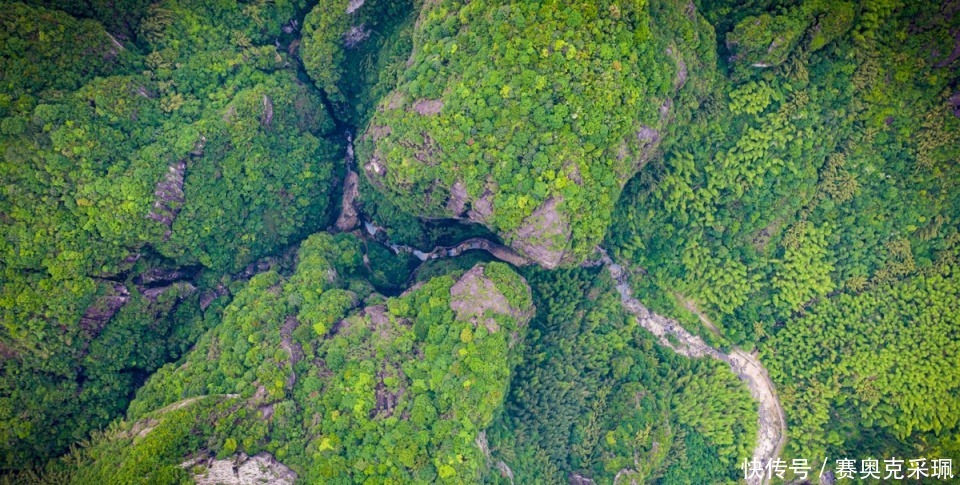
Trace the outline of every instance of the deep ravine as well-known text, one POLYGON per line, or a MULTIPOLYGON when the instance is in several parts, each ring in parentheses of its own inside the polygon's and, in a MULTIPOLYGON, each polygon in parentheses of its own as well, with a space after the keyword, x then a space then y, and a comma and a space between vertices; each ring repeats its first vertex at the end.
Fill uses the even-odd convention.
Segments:
MULTIPOLYGON (((661 344, 688 358, 698 358, 706 356, 725 362, 731 369, 749 388, 752 396, 758 403, 758 436, 751 460, 763 464, 778 457, 786 441, 787 432, 785 416, 773 383, 770 379, 768 373, 756 356, 735 347, 728 353, 724 353, 706 344, 701 337, 692 335, 676 321, 653 313, 633 297, 626 271, 612 260, 602 248, 598 248, 602 255, 601 261, 617 284, 616 288, 620 294, 622 304, 626 310, 637 318, 637 323, 655 335, 661 344), (667 337, 672 335, 673 341, 667 337)), ((766 483, 766 479, 751 477, 745 481, 751 485, 766 483)))
MULTIPOLYGON (((585 263, 584 266, 604 266, 614 280, 624 309, 635 317, 639 325, 652 333, 661 344, 681 355, 690 358, 710 357, 726 363, 731 369, 749 388, 752 396, 758 403, 758 435, 751 461, 765 464, 779 456, 786 441, 787 432, 784 412, 768 373, 756 356, 735 347, 727 354, 709 345, 700 337, 691 334, 679 322, 652 312, 633 296, 625 269, 614 262, 603 248, 597 247, 601 257, 597 261, 585 263)), ((362 228, 354 231, 362 237, 373 238, 389 247, 396 253, 411 253, 423 262, 434 259, 452 258, 472 249, 485 250, 498 259, 517 266, 527 265, 531 262, 506 246, 478 237, 471 238, 452 246, 438 246, 427 252, 414 247, 392 243, 388 238, 386 231, 369 220, 354 205, 359 184, 355 180, 351 183, 345 182, 344 187, 353 191, 344 193, 342 210, 336 229, 342 231, 354 229, 358 226, 362 228), (339 224, 345 217, 354 219, 352 224, 339 224)), ((346 178, 356 177, 352 135, 347 131, 346 178)), ((751 477, 745 481, 750 485, 762 485, 768 481, 764 478, 751 477)), ((617 479, 623 474, 618 472, 617 479)))

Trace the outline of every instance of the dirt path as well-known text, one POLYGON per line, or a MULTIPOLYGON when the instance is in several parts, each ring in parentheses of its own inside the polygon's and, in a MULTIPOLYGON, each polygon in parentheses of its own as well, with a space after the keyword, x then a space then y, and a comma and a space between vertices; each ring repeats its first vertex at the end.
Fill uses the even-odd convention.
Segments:
MULTIPOLYGON (((617 283, 617 287, 624 308, 636 317, 640 325, 655 335, 662 345, 670 348, 681 355, 692 358, 708 356, 727 363, 731 368, 747 385, 754 399, 758 401, 758 435, 752 458, 765 465, 771 459, 778 457, 786 441, 786 422, 784 413, 776 394, 775 388, 766 371, 755 355, 749 354, 737 348, 726 354, 706 344, 701 337, 692 335, 676 321, 653 313, 632 296, 626 273, 623 268, 612 261, 604 250, 600 249, 603 255, 601 260, 617 283)), ((751 485, 759 485, 767 481, 754 478, 746 482, 751 485)), ((710 328, 716 328, 708 321, 704 323, 710 328)))

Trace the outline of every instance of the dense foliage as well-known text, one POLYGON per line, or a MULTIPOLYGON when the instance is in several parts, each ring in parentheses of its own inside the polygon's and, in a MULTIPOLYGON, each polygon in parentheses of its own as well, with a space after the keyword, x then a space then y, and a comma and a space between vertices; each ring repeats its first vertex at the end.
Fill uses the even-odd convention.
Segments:
MULTIPOLYGON (((438 277, 401 296, 385 300, 354 276, 361 266, 359 245, 351 236, 333 238, 323 233, 310 237, 301 247, 296 272, 286 279, 271 271, 255 276, 226 309, 221 323, 207 334, 183 360, 160 369, 139 392, 129 411, 126 431, 96 440, 80 454, 79 465, 69 481, 79 483, 106 481, 168 481, 173 477, 186 477, 188 472, 178 466, 184 455, 213 452, 225 457, 241 450, 251 455, 266 449, 309 482, 349 483, 367 480, 432 483, 477 481, 484 460, 474 441, 502 406, 530 307, 529 289, 523 279, 502 263, 490 263, 463 274, 438 277), (193 404, 197 397, 203 403, 220 400, 233 403, 228 408, 193 404), (160 430, 169 439, 160 452, 152 435, 160 430), (476 283, 482 290, 465 296, 457 287, 476 283), (117 449, 117 440, 128 445, 118 456, 105 452, 117 449), (145 422, 154 428, 139 436, 145 422)), ((52 465, 51 474, 63 469, 52 465)))
MULTIPOLYGON (((656 160, 629 185, 609 237, 618 256, 648 270, 667 310, 674 291, 695 301, 736 343, 754 343, 804 307, 837 291, 860 291, 869 285, 903 277, 932 264, 939 253, 955 245, 960 209, 958 191, 960 145, 950 138, 960 127, 946 100, 959 77, 943 59, 955 44, 947 35, 960 20, 940 12, 935 4, 905 5, 889 20, 876 26, 869 7, 861 8, 842 36, 830 34, 830 43, 815 35, 802 36, 776 68, 751 67, 744 75, 741 53, 727 59, 738 80, 717 82, 705 96, 690 99, 676 111, 686 120, 663 140, 663 158, 656 160)), ((810 1, 779 15, 814 15, 823 5, 810 1)), ((737 26, 754 25, 761 12, 737 22, 737 26)), ((821 23, 836 15, 815 14, 821 23)))
POLYGON ((891 456, 909 450, 911 444, 921 448, 932 447, 949 440, 960 424, 960 388, 957 363, 960 358, 960 275, 955 259, 907 280, 885 283, 859 294, 845 294, 816 306, 807 314, 794 320, 769 343, 764 352, 772 377, 782 383, 781 394, 785 408, 792 419, 790 448, 799 456, 858 455, 867 450, 875 456, 891 456))
POLYGON ((334 127, 317 94, 298 79, 288 54, 273 45, 284 24, 298 13, 295 6, 284 2, 238 4, 170 2, 142 6, 136 44, 120 42, 94 20, 78 20, 58 11, 8 2, 0 5, 2 32, 0 115, 0 180, 0 219, 0 306, 3 312, 0 339, 3 361, 0 382, 0 445, 3 467, 21 467, 57 452, 118 415, 143 377, 184 350, 204 328, 198 303, 200 290, 216 284, 221 274, 233 273, 327 224, 329 199, 328 187, 339 148, 324 138, 334 127), (191 275, 203 268, 201 280, 170 285, 159 301, 137 275, 159 267, 191 275), (119 313, 105 301, 125 302, 119 313))
POLYGON ((306 483, 733 483, 758 442, 758 405, 730 367, 717 360, 682 358, 639 326, 606 269, 596 261, 603 246, 639 301, 679 322, 718 351, 754 350, 776 386, 789 425, 783 458, 945 457, 960 461, 960 164, 960 3, 899 0, 639 0, 617 1, 307 0, 0 0, 0 472, 0 483, 186 483, 214 460, 269 456, 306 483), (478 250, 451 257, 439 250, 475 236, 510 246, 533 263, 517 270, 478 250), (360 172, 356 231, 338 235, 334 222, 346 169, 360 172), (413 248, 442 257, 422 263, 413 248))
POLYGON ((616 476, 642 484, 660 478, 667 483, 696 483, 736 481, 739 462, 750 455, 757 431, 756 407, 747 390, 725 365, 712 360, 689 360, 653 343, 653 339, 627 317, 607 275, 593 270, 567 270, 550 273, 536 271, 530 278, 538 314, 531 324, 531 341, 528 356, 517 372, 504 417, 488 434, 493 455, 509 466, 517 483, 560 483, 573 473, 608 483, 616 476))
MULTIPOLYGON (((548 267, 583 260, 590 254, 609 224, 609 215, 622 186, 649 154, 658 137, 657 130, 666 123, 674 90, 687 79, 682 45, 674 42, 675 31, 652 19, 649 7, 643 3, 518 3, 497 6, 476 2, 430 2, 421 10, 413 37, 413 52, 399 81, 373 114, 358 150, 362 167, 374 186, 403 211, 425 217, 466 217, 489 226, 507 242, 548 267)), ((681 5, 668 2, 663 7, 695 40, 699 30, 682 11, 681 5)))
POLYGON ((633 285, 662 311, 678 315, 697 307, 718 326, 721 338, 702 328, 704 336, 758 348, 781 392, 789 423, 788 453, 796 457, 917 455, 917 451, 956 453, 956 406, 960 397, 952 383, 957 331, 954 258, 957 250, 960 191, 957 96, 958 71, 956 32, 960 24, 956 3, 916 2, 820 2, 815 0, 772 5, 754 1, 735 9, 732 2, 703 2, 703 14, 720 29, 722 58, 716 69, 728 75, 676 110, 681 120, 662 142, 663 154, 629 184, 608 238, 619 258, 648 273, 633 285))
POLYGON ((302 47, 300 52, 306 71, 332 102, 340 119, 355 126, 363 126, 378 102, 397 81, 412 47, 413 22, 416 14, 412 0, 337 0, 322 2, 313 8, 304 20, 302 47))

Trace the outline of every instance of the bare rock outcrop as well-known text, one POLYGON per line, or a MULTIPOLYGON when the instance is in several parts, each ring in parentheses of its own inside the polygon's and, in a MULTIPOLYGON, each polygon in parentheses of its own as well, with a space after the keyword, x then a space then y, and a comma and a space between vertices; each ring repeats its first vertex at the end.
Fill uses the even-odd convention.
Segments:
POLYGON ((294 369, 296 365, 304 356, 303 350, 300 344, 293 337, 293 332, 299 327, 300 323, 296 316, 288 315, 280 329, 281 342, 280 346, 289 357, 290 371, 285 382, 285 388, 292 390, 296 382, 297 377, 294 369))
POLYGON ((352 26, 343 36, 344 48, 351 49, 356 47, 361 43, 369 38, 372 32, 370 29, 361 24, 357 26, 352 26))
POLYGON ((384 187, 383 179, 386 175, 387 169, 381 155, 378 151, 375 151, 373 155, 367 163, 363 167, 367 177, 370 182, 379 187, 384 187))
POLYGON ((469 195, 463 182, 458 180, 450 189, 450 196, 446 204, 446 209, 457 217, 461 217, 464 213, 469 199, 469 195))
POLYGON ((444 105, 443 101, 438 99, 434 100, 426 99, 422 99, 415 102, 412 106, 413 110, 423 116, 430 116, 439 114, 444 105))
POLYGON ((513 307, 505 296, 497 287, 494 281, 484 276, 484 265, 476 265, 464 274, 450 289, 451 300, 450 306, 459 321, 471 321, 476 325, 482 324, 492 333, 499 330, 499 326, 494 319, 490 317, 490 313, 510 316, 517 320, 518 324, 523 325, 532 317, 532 309, 524 309, 513 307))
POLYGON ((216 288, 207 291, 202 294, 199 301, 201 310, 204 311, 218 298, 229 295, 228 289, 221 282, 216 288))
POLYGON ((516 266, 525 266, 531 264, 531 261, 519 254, 511 248, 495 243, 483 238, 472 238, 462 242, 455 247, 445 250, 447 257, 455 257, 467 251, 476 249, 486 251, 498 260, 506 262, 516 266))
POLYGON ((954 34, 955 43, 954 47, 952 51, 946 58, 939 62, 934 66, 937 68, 942 68, 946 67, 958 59, 960 59, 960 29, 957 29, 954 34))
POLYGON ((666 53, 673 58, 674 61, 677 65, 677 71, 673 83, 673 90, 676 92, 685 85, 688 73, 686 64, 676 46, 671 46, 666 49, 666 53))
POLYGON ((385 125, 381 126, 371 126, 367 132, 374 142, 392 133, 392 127, 385 125))
POLYGON ((134 278, 134 283, 138 285, 152 285, 158 283, 168 283, 187 278, 191 276, 188 272, 177 269, 151 268, 141 273, 134 278))
POLYGON ((246 281, 258 274, 272 270, 276 270, 287 267, 291 267, 294 263, 297 253, 297 245, 291 245, 282 252, 276 255, 266 256, 248 264, 243 270, 232 275, 232 279, 246 281))
POLYGON ((271 125, 274 115, 274 108, 273 104, 271 100, 267 95, 263 95, 262 101, 263 107, 263 111, 261 115, 261 125, 264 127, 268 127, 271 125))
POLYGON ((154 193, 155 197, 152 209, 147 217, 164 225, 167 229, 164 234, 163 239, 168 240, 172 233, 172 225, 184 203, 184 194, 183 189, 186 166, 186 160, 182 159, 168 167, 168 171, 157 184, 154 193))
POLYGON ((81 328, 87 333, 92 336, 98 335, 106 325, 109 320, 130 300, 130 294, 128 289, 122 283, 114 282, 109 287, 105 295, 100 297, 90 306, 85 311, 79 322, 81 328))
POLYGON ((352 14, 357 11, 360 7, 364 5, 365 0, 349 0, 346 10, 346 14, 352 14))
POLYGON ((386 381, 387 373, 381 369, 377 374, 375 389, 375 399, 376 405, 371 411, 370 418, 387 418, 393 416, 397 405, 406 390, 402 385, 397 390, 393 391, 387 386, 386 381))
POLYGON ((550 197, 530 215, 525 219, 521 225, 509 238, 511 244, 517 251, 548 269, 553 269, 559 266, 564 260, 565 253, 570 244, 572 229, 566 215, 558 209, 563 201, 563 197, 550 197))
POLYGON ((344 181, 341 213, 337 220, 335 225, 338 230, 344 232, 349 231, 355 228, 359 225, 359 215, 355 205, 355 200, 358 194, 358 189, 359 179, 357 173, 349 169, 344 181))
MULTIPOLYGON (((640 167, 652 158, 658 147, 661 139, 659 131, 653 128, 642 125, 636 136, 640 151, 637 160, 637 167, 640 167)), ((661 116, 663 120, 668 116, 669 110, 672 103, 665 103, 661 108, 661 116)))
POLYGON ((493 200, 496 189, 496 185, 493 181, 488 179, 486 187, 480 197, 472 201, 470 210, 466 213, 470 221, 482 224, 489 220, 493 213, 493 200))
POLYGON ((571 485, 592 485, 596 483, 595 481, 578 473, 572 473, 568 478, 568 483, 571 485))
POLYGON ((270 453, 261 453, 251 457, 243 453, 239 453, 228 459, 218 460, 211 458, 187 461, 181 464, 182 468, 186 468, 191 472, 194 482, 198 485, 259 485, 263 484, 280 485, 294 485, 297 475, 290 468, 278 461, 270 453))
POLYGON ((148 300, 155 303, 160 297, 162 295, 170 291, 176 291, 178 300, 181 300, 196 291, 196 287, 191 283, 183 281, 179 281, 166 286, 159 287, 145 288, 141 290, 144 297, 148 300))

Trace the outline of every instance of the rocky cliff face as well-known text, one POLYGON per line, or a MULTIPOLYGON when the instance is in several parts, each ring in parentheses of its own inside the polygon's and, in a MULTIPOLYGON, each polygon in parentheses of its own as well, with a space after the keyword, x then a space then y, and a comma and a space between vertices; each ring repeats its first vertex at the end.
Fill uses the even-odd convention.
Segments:
POLYGON ((191 470, 194 483, 198 485, 256 485, 260 484, 283 485, 294 485, 296 478, 296 473, 283 464, 279 462, 269 453, 261 453, 254 456, 248 456, 244 453, 240 453, 232 457, 225 459, 210 459, 191 460, 180 465, 191 470))
POLYGON ((80 328, 92 338, 99 334, 109 321, 130 299, 130 292, 122 283, 112 283, 109 287, 104 295, 100 297, 90 306, 85 311, 79 322, 80 328))
MULTIPOLYGON (((181 362, 161 370, 144 385, 127 413, 131 420, 94 447, 97 458, 77 476, 91 477, 108 469, 113 478, 129 474, 179 477, 203 484, 326 482, 337 476, 407 483, 439 475, 456 476, 468 482, 478 480, 480 452, 474 444, 479 432, 489 426, 507 394, 512 367, 519 359, 516 348, 533 313, 531 291, 524 279, 502 262, 479 264, 465 272, 433 278, 389 300, 371 292, 369 283, 348 279, 363 263, 350 257, 361 243, 347 233, 334 236, 322 233, 310 237, 301 247, 296 271, 286 278, 272 271, 253 276, 224 311, 223 318, 181 362), (398 463, 390 468, 355 470, 369 462, 398 463), (151 472, 138 469, 143 455, 152 455, 151 472), (118 453, 119 469, 104 465, 118 453), (272 456, 262 451, 285 450, 272 456)), ((159 271, 142 274, 141 283, 163 283, 175 274, 159 271)))
POLYGON ((675 39, 683 30, 699 35, 697 15, 687 4, 670 2, 652 12, 645 8, 571 8, 555 17, 539 19, 540 13, 519 2, 497 7, 513 16, 543 23, 545 30, 565 33, 562 42, 542 35, 543 30, 520 27, 497 16, 472 16, 488 6, 437 0, 424 5, 417 23, 413 51, 400 82, 382 101, 358 141, 358 164, 371 184, 402 209, 424 218, 458 218, 486 225, 522 255, 547 268, 578 264, 590 255, 605 233, 614 204, 624 184, 656 154, 664 129, 671 122, 674 99, 695 75, 692 67, 701 65, 689 45, 675 39), (622 41, 629 30, 630 57, 600 46, 622 41), (470 21, 470 28, 448 31, 443 25, 459 16, 470 21), (650 33, 670 24, 676 31, 650 33), (595 29, 582 29, 580 21, 593 24, 595 29))

